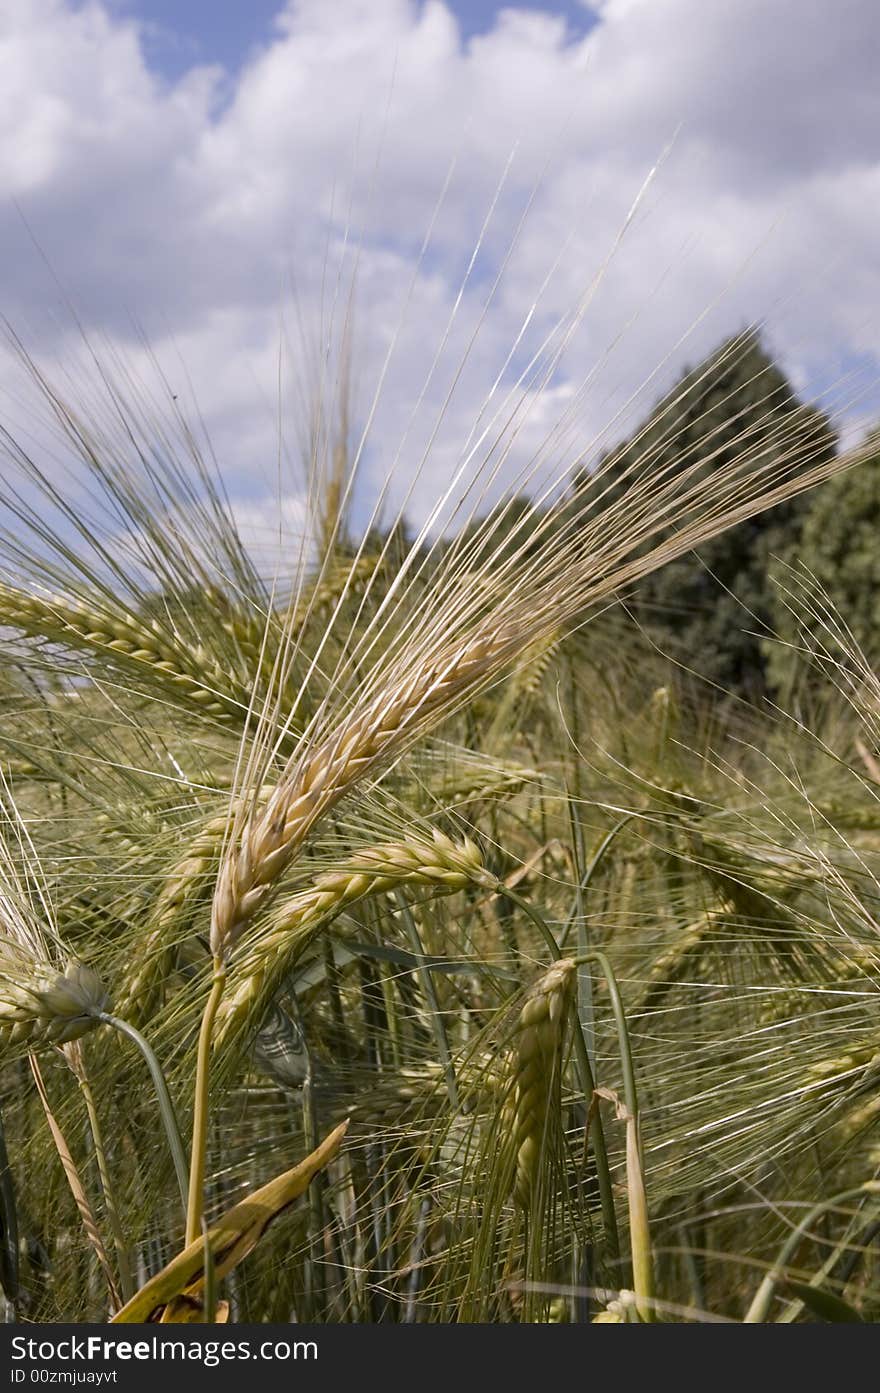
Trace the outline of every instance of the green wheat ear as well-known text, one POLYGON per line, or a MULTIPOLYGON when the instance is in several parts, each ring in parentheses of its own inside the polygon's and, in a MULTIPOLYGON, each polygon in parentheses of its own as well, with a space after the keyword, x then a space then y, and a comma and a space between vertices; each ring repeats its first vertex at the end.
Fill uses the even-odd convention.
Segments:
POLYGON ((511 1102, 516 1152, 514 1195, 518 1204, 527 1212, 531 1210, 536 1185, 543 1168, 543 1160, 556 1142, 560 1121, 563 1050, 576 978, 576 965, 572 960, 562 959, 554 964, 532 987, 521 1009, 516 1023, 513 1054, 513 1089, 511 1102))

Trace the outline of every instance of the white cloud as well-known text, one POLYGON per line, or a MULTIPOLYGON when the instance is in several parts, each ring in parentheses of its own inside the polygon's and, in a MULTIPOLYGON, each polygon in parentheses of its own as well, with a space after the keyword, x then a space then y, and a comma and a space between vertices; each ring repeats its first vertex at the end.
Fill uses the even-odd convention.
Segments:
POLYGON ((564 24, 546 13, 501 12, 493 29, 463 47, 454 18, 439 0, 293 0, 280 17, 275 39, 232 81, 219 70, 196 69, 172 86, 147 69, 136 25, 91 5, 52 0, 0 0, 0 290, 4 315, 45 357, 65 363, 79 352, 50 273, 29 239, 23 218, 88 328, 127 354, 136 373, 147 363, 132 324, 142 324, 175 392, 186 397, 185 366, 232 488, 255 526, 255 499, 271 496, 278 445, 278 344, 284 344, 282 420, 289 456, 297 456, 303 349, 296 314, 318 338, 319 305, 340 324, 352 268, 358 268, 355 369, 362 415, 385 373, 366 463, 374 488, 395 460, 400 491, 432 444, 411 508, 422 517, 468 447, 483 401, 554 263, 560 259, 477 437, 531 352, 599 272, 647 171, 676 131, 675 142, 602 281, 550 395, 538 401, 518 440, 519 456, 540 444, 557 408, 577 411, 554 456, 561 464, 607 424, 656 368, 635 418, 673 372, 750 319, 765 318, 771 341, 798 382, 821 387, 860 361, 869 375, 880 365, 879 268, 874 248, 880 177, 879 15, 873 0, 736 0, 604 0, 600 22, 582 42, 566 43, 564 24), (496 191, 497 207, 457 313, 450 319, 472 248, 496 191), (528 200, 532 209, 488 309, 485 300, 528 200), (414 276, 420 247, 452 163, 451 180, 420 272, 414 276), (467 358, 436 440, 434 426, 466 353, 467 358), (437 348, 449 336, 420 402, 437 348), (712 305, 685 344, 678 339, 712 305))

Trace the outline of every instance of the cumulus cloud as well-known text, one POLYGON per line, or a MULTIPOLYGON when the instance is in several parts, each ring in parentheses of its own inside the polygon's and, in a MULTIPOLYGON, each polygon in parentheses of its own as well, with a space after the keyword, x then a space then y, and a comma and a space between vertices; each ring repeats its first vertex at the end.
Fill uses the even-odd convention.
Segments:
MULTIPOLYGON (((274 37, 236 75, 197 66, 171 84, 149 68, 137 22, 73 0, 0 0, 0 288, 4 316, 42 356, 68 370, 84 353, 63 298, 69 296, 92 337, 146 376, 154 353, 175 396, 196 400, 237 503, 252 530, 281 458, 290 462, 281 490, 295 517, 296 465, 307 437, 307 385, 321 379, 322 351, 339 340, 354 276, 353 340, 359 421, 371 423, 359 508, 364 517, 390 471, 395 505, 412 485, 409 512, 419 521, 465 460, 483 457, 523 371, 531 388, 519 409, 515 449, 499 470, 509 479, 567 412, 547 457, 559 470, 598 437, 630 426, 672 375, 747 321, 763 320, 772 345, 803 391, 822 392, 857 367, 870 383, 880 362, 880 270, 873 247, 880 181, 880 18, 873 0, 736 0, 607 0, 594 6, 599 22, 580 40, 549 13, 501 10, 492 29, 463 43, 454 15, 440 0, 293 0, 279 12, 274 37), (532 356, 579 302, 587 309, 546 392, 532 356), (648 172, 664 156, 620 246, 615 241, 648 172)), ((878 401, 852 390, 844 424, 867 415, 878 401)))

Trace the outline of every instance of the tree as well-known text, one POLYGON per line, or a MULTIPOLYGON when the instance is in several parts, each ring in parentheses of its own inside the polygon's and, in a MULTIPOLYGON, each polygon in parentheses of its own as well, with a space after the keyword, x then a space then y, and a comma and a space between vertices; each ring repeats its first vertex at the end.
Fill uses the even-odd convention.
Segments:
MULTIPOLYGON (((880 659, 880 426, 869 437, 865 445, 876 444, 876 450, 856 468, 844 472, 822 485, 808 498, 796 536, 780 556, 786 566, 807 567, 872 663, 880 659)), ((797 605, 797 618, 788 604, 786 571, 781 566, 778 585, 773 587, 771 610, 774 630, 783 643, 768 641, 764 646, 770 681, 780 693, 788 691, 798 672, 797 652, 788 644, 800 645, 799 632, 816 627, 807 610, 797 605)))
MULTIPOLYGON (((825 415, 799 402, 787 378, 765 351, 757 334, 750 331, 727 341, 698 367, 688 370, 633 437, 612 453, 612 474, 633 470, 692 469, 696 478, 747 457, 761 468, 810 464, 833 454, 837 441, 825 415)), ((699 552, 672 562, 646 578, 627 599, 634 618, 661 649, 686 668, 694 670, 728 690, 753 698, 762 694, 766 685, 766 657, 761 640, 774 612, 768 566, 770 556, 789 549, 798 534, 807 503, 797 497, 747 521, 707 543, 699 552)))

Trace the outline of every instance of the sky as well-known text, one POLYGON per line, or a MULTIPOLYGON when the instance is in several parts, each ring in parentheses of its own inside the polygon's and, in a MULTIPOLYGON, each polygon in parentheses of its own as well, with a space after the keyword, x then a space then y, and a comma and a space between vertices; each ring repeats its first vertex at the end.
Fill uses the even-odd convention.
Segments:
MULTIPOLYGON (((743 325, 755 321, 799 391, 825 402, 848 440, 880 415, 880 260, 875 249, 880 196, 880 10, 873 0, 604 0, 497 7, 488 0, 297 0, 233 4, 201 0, 0 0, 0 313, 46 369, 88 399, 89 343, 141 390, 174 396, 208 432, 243 527, 257 535, 281 514, 295 522, 303 510, 300 460, 317 383, 333 396, 342 344, 350 341, 357 444, 365 433, 361 509, 390 481, 390 500, 421 522, 449 481, 475 469, 524 374, 526 407, 498 476, 508 481, 548 441, 555 471, 632 427, 675 375, 743 325), (530 368, 562 336, 566 350, 546 382, 530 368)), ((15 430, 35 429, 12 363, 0 363, 0 417, 15 430)))
MULTIPOLYGON (((231 74, 237 73, 258 51, 270 45, 276 33, 275 21, 282 6, 275 0, 170 0, 109 0, 108 8, 118 19, 133 18, 140 24, 147 61, 167 79, 176 80, 193 64, 220 64, 231 74)), ((493 0, 457 0, 448 7, 454 15, 462 42, 493 30, 501 8, 540 11, 564 17, 571 37, 582 37, 597 20, 595 9, 577 0, 555 0, 543 6, 523 0, 502 7, 493 0)))

